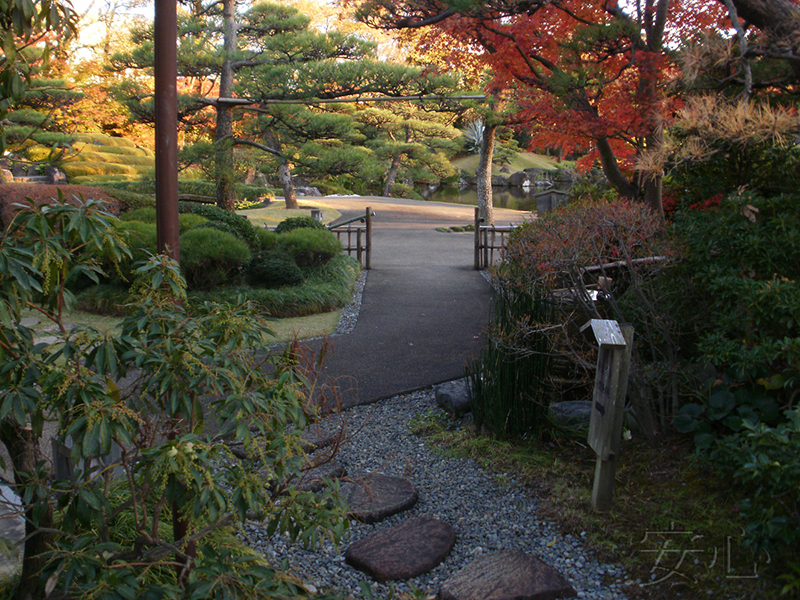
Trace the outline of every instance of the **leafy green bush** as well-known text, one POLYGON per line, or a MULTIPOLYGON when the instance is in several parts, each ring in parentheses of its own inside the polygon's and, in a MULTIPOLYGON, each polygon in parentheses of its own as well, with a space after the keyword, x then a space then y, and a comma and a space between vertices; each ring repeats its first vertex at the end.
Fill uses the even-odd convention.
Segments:
POLYGON ((290 285, 297 285, 303 282, 303 275, 297 264, 288 255, 272 250, 267 250, 254 255, 244 269, 245 279, 250 286, 257 287, 275 288, 290 285))
POLYGON ((204 227, 216 228, 234 235, 247 243, 251 250, 256 251, 260 249, 260 240, 255 227, 244 217, 233 212, 224 210, 212 205, 189 202, 179 202, 179 212, 196 214, 203 217, 209 221, 204 227))
POLYGON ((776 426, 745 421, 741 432, 722 438, 710 454, 711 460, 724 472, 730 474, 735 485, 746 492, 747 498, 740 505, 740 511, 746 522, 744 530, 744 542, 755 548, 763 547, 768 549, 783 546, 793 552, 800 546, 800 463, 797 458, 800 454, 800 410, 785 411, 785 422, 776 426))
POLYGON ((241 268, 250 258, 250 251, 246 243, 223 231, 203 227, 190 230, 180 236, 181 269, 185 276, 188 284, 191 288, 205 290, 230 282, 238 275, 241 268))
POLYGON ((335 256, 342 253, 342 247, 336 236, 327 230, 300 228, 278 235, 278 245, 293 258, 297 264, 301 266, 322 265, 335 256))
POLYGON ((182 214, 179 214, 178 221, 179 219, 179 232, 183 233, 191 229, 201 226, 207 222, 206 218, 196 214, 190 213, 186 213, 182 214))
POLYGON ((695 333, 686 342, 695 346, 701 360, 711 362, 721 373, 730 370, 732 378, 764 388, 782 404, 787 403, 800 382, 800 228, 800 197, 793 193, 766 198, 750 193, 737 194, 721 199, 715 208, 681 210, 674 217, 673 230, 683 246, 682 258, 674 282, 680 289, 679 314, 695 333))
POLYGON ((296 217, 290 217, 280 222, 275 229, 275 233, 283 233, 300 228, 321 229, 325 229, 325 225, 309 216, 298 216, 296 217))
POLYGON ((275 232, 268 229, 264 227, 255 227, 256 233, 259 243, 259 248, 263 250, 271 248, 276 245, 277 241, 277 235, 275 232))
POLYGON ((87 248, 124 251, 98 202, 81 207, 41 205, 19 215, 10 235, 0 239, 0 334, 2 338, 0 384, 4 414, 0 440, 7 448, 28 532, 17 594, 21 596, 70 598, 98 596, 137 598, 238 598, 237 590, 252 598, 290 598, 303 594, 262 560, 228 545, 222 537, 257 513, 269 529, 314 546, 323 535, 337 542, 348 524, 335 490, 325 490, 319 495, 289 486, 265 486, 264 471, 282 483, 299 479, 306 460, 300 449, 299 435, 314 419, 305 384, 288 359, 262 351, 270 342, 268 324, 248 304, 195 306, 192 315, 185 310, 185 285, 177 263, 164 256, 154 257, 138 270, 134 304, 117 332, 106 334, 93 329, 65 327, 61 309, 75 305, 66 285, 75 272, 99 274, 87 248), (77 466, 72 478, 50 473, 47 464, 30 464, 43 440, 43 422, 54 422, 54 439, 60 442, 71 436, 70 462, 77 466), (50 318, 63 343, 41 344, 22 322, 22 309, 35 306, 42 318, 50 318), (252 460, 239 461, 222 440, 238 440, 252 460), (204 412, 215 416, 220 432, 216 439, 205 435, 204 412), (118 388, 111 383, 125 376, 129 365, 136 366, 136 376, 118 388), (176 562, 184 567, 185 585, 176 585, 176 562), (185 549, 190 540, 197 545, 197 557, 185 549), (111 450, 118 447, 127 449, 118 459, 111 450), (52 267, 48 274, 39 269, 43 263, 52 267))
POLYGON ((303 285, 283 287, 278 289, 254 288, 243 286, 219 287, 210 291, 197 291, 189 293, 189 299, 194 306, 207 301, 216 302, 225 302, 234 301, 238 298, 244 298, 258 306, 268 315, 279 318, 296 317, 327 312, 343 307, 351 300, 353 288, 361 270, 359 262, 344 254, 340 254, 324 265, 302 268, 305 279, 303 285))

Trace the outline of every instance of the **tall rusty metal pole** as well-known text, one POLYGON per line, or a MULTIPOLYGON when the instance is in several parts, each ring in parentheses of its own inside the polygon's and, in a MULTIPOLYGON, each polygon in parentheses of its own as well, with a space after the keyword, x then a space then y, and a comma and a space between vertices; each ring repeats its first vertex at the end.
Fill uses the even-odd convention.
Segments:
POLYGON ((155 144, 157 230, 158 252, 167 254, 175 260, 179 260, 177 136, 177 0, 155 0, 154 36, 155 74, 155 144))

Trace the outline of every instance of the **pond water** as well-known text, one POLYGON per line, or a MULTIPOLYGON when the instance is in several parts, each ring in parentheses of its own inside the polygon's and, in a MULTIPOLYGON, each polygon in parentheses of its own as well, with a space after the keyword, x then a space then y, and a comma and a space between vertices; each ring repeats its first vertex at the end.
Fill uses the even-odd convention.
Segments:
MULTIPOLYGON (((541 193, 545 188, 531 186, 528 190, 520 187, 505 187, 493 186, 493 207, 527 211, 537 211, 537 203, 535 195, 541 193)), ((425 200, 451 203, 474 206, 478 206, 478 197, 476 188, 469 187, 460 189, 454 186, 442 186, 432 189, 428 185, 416 189, 425 200)), ((555 186, 546 189, 557 189, 561 186, 555 186)))

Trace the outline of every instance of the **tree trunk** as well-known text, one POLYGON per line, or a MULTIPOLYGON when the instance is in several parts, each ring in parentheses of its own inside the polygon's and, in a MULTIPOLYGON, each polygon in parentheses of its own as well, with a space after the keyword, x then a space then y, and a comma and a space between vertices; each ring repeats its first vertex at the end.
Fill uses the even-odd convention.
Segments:
POLYGON ((279 179, 284 192, 285 206, 286 209, 299 209, 299 205, 296 197, 294 185, 291 173, 291 167, 287 160, 281 163, 279 170, 279 179))
MULTIPOLYGON (((40 575, 45 562, 43 555, 50 550, 54 540, 54 534, 38 532, 39 528, 53 529, 53 506, 47 499, 35 499, 34 503, 25 507, 26 537, 20 582, 13 596, 14 600, 34 600, 44 597, 44 581, 40 575)), ((25 428, 7 418, 0 426, 0 439, 5 445, 13 466, 17 495, 23 498, 26 485, 36 485, 37 464, 41 459, 38 444, 39 439, 31 429, 25 428)))
MULTIPOLYGON (((797 34, 800 30, 800 7, 791 0, 732 0, 739 18, 753 25, 757 28, 765 32, 778 44, 789 46, 791 54, 797 54, 800 47, 800 39, 797 34)), ((796 78, 800 80, 800 62, 790 59, 789 64, 796 78)), ((719 0, 724 4, 724 0, 719 0)))
MULTIPOLYGON (((216 108, 215 153, 216 203, 219 208, 231 211, 235 209, 235 199, 232 138, 233 138, 233 123, 231 107, 220 103, 216 108)), ((232 62, 237 46, 235 16, 235 0, 223 0, 223 21, 224 51, 225 59, 222 65, 219 88, 219 97, 224 98, 231 98, 233 90, 233 80, 234 76, 232 62)))
POLYGON ((493 225, 492 170, 492 162, 497 125, 487 125, 485 125, 483 136, 481 143, 481 147, 479 164, 477 172, 477 186, 479 215, 481 220, 484 225, 493 225))
POLYGON ((389 171, 388 172, 386 181, 383 192, 383 196, 390 197, 390 188, 395 182, 400 166, 403 154, 399 153, 393 156, 389 171))

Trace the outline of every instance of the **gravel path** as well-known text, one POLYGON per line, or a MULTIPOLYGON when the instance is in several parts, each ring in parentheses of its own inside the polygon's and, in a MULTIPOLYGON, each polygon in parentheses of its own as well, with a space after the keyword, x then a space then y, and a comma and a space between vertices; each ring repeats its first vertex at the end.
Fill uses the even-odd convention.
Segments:
MULTIPOLYGON (((537 517, 537 501, 530 491, 516 484, 512 473, 496 479, 482 471, 474 461, 445 458, 410 432, 408 424, 411 419, 437 410, 433 390, 424 390, 385 400, 374 405, 353 408, 344 413, 348 432, 360 431, 343 449, 338 460, 346 466, 349 475, 357 477, 376 472, 408 478, 417 488, 420 500, 413 509, 373 525, 353 523, 338 551, 330 543, 315 551, 308 551, 278 535, 270 538, 259 524, 249 523, 245 532, 247 542, 275 564, 286 558, 294 573, 320 590, 332 588, 352 597, 360 596, 359 582, 367 580, 366 576, 345 564, 343 554, 350 543, 408 518, 424 515, 447 521, 455 528, 457 537, 454 549, 445 561, 430 573, 408 581, 393 583, 396 591, 422 590, 434 595, 448 577, 481 554, 500 549, 518 549, 535 555, 562 573, 575 587, 579 598, 604 599, 625 598, 621 587, 632 583, 619 565, 600 564, 578 539, 560 534, 555 525, 537 517)), ((387 597, 391 591, 388 586, 370 582, 375 598, 387 597)))

